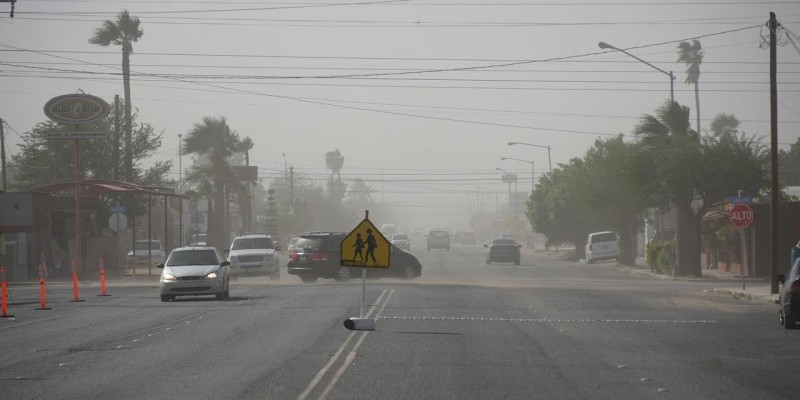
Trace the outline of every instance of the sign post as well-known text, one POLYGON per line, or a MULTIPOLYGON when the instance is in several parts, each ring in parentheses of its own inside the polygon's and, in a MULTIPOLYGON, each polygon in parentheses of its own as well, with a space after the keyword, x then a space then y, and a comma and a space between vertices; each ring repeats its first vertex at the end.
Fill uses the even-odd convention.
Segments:
POLYGON ((49 132, 45 135, 49 138, 74 139, 75 167, 75 256, 77 262, 77 269, 80 269, 81 261, 80 218, 80 138, 101 137, 103 132, 80 132, 80 125, 99 120, 108 115, 111 107, 102 99, 95 96, 83 94, 69 94, 52 98, 44 105, 44 112, 51 120, 68 125, 74 124, 75 132, 49 132))
POLYGON ((352 330, 375 330, 375 318, 365 318, 364 310, 365 306, 366 268, 389 268, 390 264, 391 244, 369 220, 369 213, 368 209, 365 213, 365 219, 342 240, 340 250, 340 265, 346 267, 362 267, 362 282, 360 312, 359 318, 350 318, 344 321, 345 328, 352 330))
POLYGON ((745 268, 749 266, 749 253, 748 249, 749 243, 746 236, 746 229, 753 221, 753 211, 749 205, 740 203, 736 205, 730 210, 729 215, 730 222, 739 229, 742 240, 742 264, 741 268, 742 280, 742 286, 743 290, 746 290, 745 268))

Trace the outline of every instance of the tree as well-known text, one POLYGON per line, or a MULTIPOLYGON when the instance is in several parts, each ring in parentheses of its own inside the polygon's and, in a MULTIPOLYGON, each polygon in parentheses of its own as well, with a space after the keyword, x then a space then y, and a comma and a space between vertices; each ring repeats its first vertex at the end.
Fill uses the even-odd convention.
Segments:
POLYGON ((790 186, 800 186, 800 137, 790 147, 788 150, 779 149, 779 160, 780 176, 783 184, 790 186))
POLYGON ((325 153, 325 161, 327 169, 331 170, 331 176, 330 180, 333 181, 334 175, 338 176, 338 180, 341 181, 341 177, 340 172, 343 166, 345 160, 344 158, 338 149, 334 151, 330 151, 325 153))
POLYGON ((643 224, 644 219, 648 211, 653 205, 653 192, 647 172, 655 168, 652 159, 639 149, 639 145, 624 142, 622 136, 607 140, 597 140, 594 146, 588 150, 585 157, 586 185, 580 193, 580 206, 587 210, 583 214, 590 215, 601 230, 615 230, 619 236, 619 263, 626 265, 635 265, 636 251, 636 236, 643 224))
POLYGON ((527 203, 526 214, 534 231, 547 235, 547 246, 571 243, 575 245, 576 255, 581 258, 585 257, 585 246, 588 233, 600 230, 594 216, 583 206, 586 186, 589 178, 584 161, 578 158, 571 160, 569 164, 562 165, 551 173, 541 177, 527 203))
POLYGON ((143 32, 140 28, 140 21, 138 17, 131 17, 125 9, 117 15, 116 21, 105 20, 101 26, 95 30, 94 35, 89 39, 89 43, 105 47, 114 44, 122 47, 122 66, 124 89, 125 120, 124 122, 126 138, 126 161, 125 176, 128 181, 133 181, 132 127, 131 95, 130 90, 130 55, 133 51, 132 43, 137 41, 142 37, 143 32))
MULTIPOLYGON (((46 138, 46 132, 70 130, 72 126, 48 120, 36 124, 32 130, 23 135, 24 142, 20 147, 20 151, 11 158, 20 167, 14 188, 20 191, 27 191, 51 183, 74 179, 74 167, 73 144, 71 140, 50 139, 46 138)), ((163 132, 157 134, 153 125, 138 122, 138 114, 133 114, 132 119, 132 127, 133 137, 131 151, 133 168, 130 181, 134 183, 164 186, 172 184, 167 175, 172 166, 172 161, 157 162, 148 168, 142 168, 141 163, 161 148, 163 132)), ((114 179, 114 171, 121 169, 126 164, 124 160, 113 157, 115 144, 114 137, 81 140, 81 175, 87 179, 114 179)), ((114 116, 108 116, 104 119, 87 124, 86 129, 92 131, 113 131, 114 116)))
POLYGON ((375 207, 375 202, 371 194, 376 192, 372 185, 368 184, 361 178, 355 178, 347 193, 344 203, 345 207, 356 212, 362 212, 365 210, 371 210, 375 207))
POLYGON ((699 92, 699 87, 700 67, 704 55, 704 51, 699 41, 695 39, 691 43, 687 41, 680 42, 678 46, 679 52, 678 62, 684 62, 687 66, 685 84, 694 84, 696 109, 696 121, 697 119, 696 131, 700 133, 700 115, 699 92))
POLYGON ((204 117, 202 123, 195 123, 192 130, 184 137, 183 149, 186 154, 195 154, 207 159, 209 169, 205 178, 213 183, 214 213, 213 218, 215 230, 208 229, 209 241, 213 246, 222 247, 227 244, 227 221, 225 217, 225 184, 236 181, 227 158, 241 149, 240 141, 237 133, 228 126, 224 117, 204 117))
POLYGON ((689 128, 689 109, 674 102, 668 102, 658 110, 656 116, 645 115, 633 131, 641 138, 641 148, 654 162, 656 166, 652 169, 653 191, 658 206, 664 200, 673 204, 676 214, 676 246, 677 256, 676 275, 700 276, 700 233, 702 219, 707 209, 742 190, 743 194, 756 195, 767 185, 766 166, 767 159, 765 148, 753 137, 737 132, 738 122, 733 115, 721 114, 713 121, 711 134, 703 137, 689 128), (692 210, 692 201, 696 198, 703 199, 703 206, 696 210, 692 210))

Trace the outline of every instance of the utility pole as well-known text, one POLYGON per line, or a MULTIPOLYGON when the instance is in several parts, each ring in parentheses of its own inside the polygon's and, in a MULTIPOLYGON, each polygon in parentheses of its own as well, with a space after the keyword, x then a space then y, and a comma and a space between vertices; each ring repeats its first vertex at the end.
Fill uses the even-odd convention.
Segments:
POLYGON ((0 118, 0 165, 2 168, 2 189, 0 192, 5 192, 7 189, 7 171, 5 149, 4 126, 4 120, 0 118))
POLYGON ((777 106, 777 45, 776 32, 779 26, 774 12, 770 12, 770 18, 768 24, 770 35, 770 98, 771 120, 771 231, 771 280, 771 294, 778 294, 778 284, 775 277, 778 273, 778 260, 784 258, 779 258, 778 252, 779 238, 779 231, 778 227, 779 217, 779 209, 780 191, 778 179, 778 143, 777 106))
POLYGON ((294 172, 293 167, 290 167, 289 170, 289 195, 290 193, 289 200, 290 208, 294 209, 293 208, 294 202, 294 172))
POLYGON ((119 151, 121 127, 120 125, 119 100, 119 95, 115 95, 114 104, 114 133, 113 142, 114 140, 113 153, 114 167, 112 172, 113 180, 119 180, 120 176, 120 156, 119 151))

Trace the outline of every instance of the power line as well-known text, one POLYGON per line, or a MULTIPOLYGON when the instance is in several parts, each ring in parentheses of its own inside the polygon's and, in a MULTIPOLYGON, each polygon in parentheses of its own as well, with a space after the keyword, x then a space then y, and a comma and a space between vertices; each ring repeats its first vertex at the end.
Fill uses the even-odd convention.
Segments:
MULTIPOLYGON (((382 0, 380 1, 370 1, 343 3, 323 3, 262 7, 245 8, 223 9, 183 10, 153 11, 136 11, 135 14, 142 15, 169 14, 185 14, 208 13, 237 12, 243 12, 273 10, 312 8, 350 6, 369 5, 375 5, 391 3, 407 2, 412 0, 382 0)), ((35 11, 20 11, 16 14, 23 15, 116 15, 116 13, 111 13, 102 11, 78 12, 51 12, 47 11, 43 12, 35 11)))

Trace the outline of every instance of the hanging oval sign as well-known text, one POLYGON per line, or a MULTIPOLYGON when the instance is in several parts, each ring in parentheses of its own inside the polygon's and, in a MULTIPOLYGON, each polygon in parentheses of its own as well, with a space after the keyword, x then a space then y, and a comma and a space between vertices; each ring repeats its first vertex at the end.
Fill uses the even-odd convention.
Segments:
POLYGON ((52 120, 67 124, 80 124, 95 121, 103 118, 108 115, 110 108, 108 104, 102 99, 95 96, 83 94, 70 94, 55 97, 48 101, 44 107, 44 113, 52 120))

